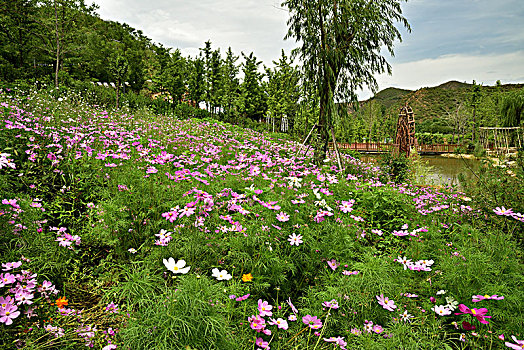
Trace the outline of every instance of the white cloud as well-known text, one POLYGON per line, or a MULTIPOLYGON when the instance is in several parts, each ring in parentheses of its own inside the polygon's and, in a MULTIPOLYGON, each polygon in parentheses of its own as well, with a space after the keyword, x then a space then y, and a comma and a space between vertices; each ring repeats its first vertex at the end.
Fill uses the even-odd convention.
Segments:
MULTIPOLYGON (((395 87, 414 90, 423 87, 436 86, 451 80, 470 83, 474 80, 485 85, 494 85, 498 79, 503 83, 522 83, 524 79, 524 51, 516 51, 518 52, 496 55, 447 55, 432 59, 426 59, 410 62, 392 64, 393 72, 391 76, 384 74, 376 77, 380 90, 390 87, 395 87)), ((364 100, 372 95, 370 91, 363 91, 359 96, 364 100)))

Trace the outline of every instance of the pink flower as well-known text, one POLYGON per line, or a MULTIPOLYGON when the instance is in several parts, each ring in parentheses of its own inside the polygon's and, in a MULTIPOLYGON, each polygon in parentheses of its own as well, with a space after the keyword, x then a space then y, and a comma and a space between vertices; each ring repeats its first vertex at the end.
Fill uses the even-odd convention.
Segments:
POLYGON ((506 209, 506 208, 502 206, 503 207, 495 207, 497 208, 492 210, 498 215, 511 216, 513 213, 512 209, 506 209))
POLYGON ((307 315, 302 318, 303 323, 307 325, 312 329, 320 329, 322 326, 322 321, 315 316, 307 315))
POLYGON ((250 323, 250 327, 253 329, 258 331, 259 332, 265 328, 266 327, 265 320, 258 315, 256 316, 252 316, 248 318, 248 320, 250 323))
POLYGON ((287 301, 286 301, 290 307, 292 311, 296 314, 298 314, 298 311, 291 301, 291 300, 289 297, 287 301))
POLYGON ((512 348, 510 349, 520 350, 524 349, 524 340, 517 340, 515 336, 513 336, 511 337, 514 342, 518 344, 514 344, 509 342, 505 342, 505 344, 506 346, 512 348))
POLYGON ((281 212, 278 215, 277 213, 276 219, 281 222, 286 222, 288 221, 290 217, 287 213, 281 212))
POLYGON ((339 263, 334 259, 330 260, 332 261, 327 261, 327 263, 332 270, 335 271, 338 267, 341 264, 339 263))
POLYGON ((262 299, 259 299, 258 302, 258 310, 260 314, 260 317, 268 316, 272 316, 272 310, 271 312, 272 306, 266 301, 262 301, 262 299))
POLYGON ((276 326, 280 329, 286 330, 289 328, 288 323, 287 321, 281 318, 277 318, 275 321, 275 319, 271 319, 268 323, 268 324, 273 325, 278 325, 276 326))
POLYGON ((255 342, 256 345, 263 349, 265 349, 270 350, 269 343, 265 341, 261 338, 257 338, 255 342))
POLYGON ((486 294, 487 295, 481 296, 483 295, 474 295, 472 298, 472 302, 478 302, 482 300, 488 299, 497 300, 501 300, 505 298, 502 296, 494 295, 490 296, 486 294))
POLYGON ((324 306, 333 309, 338 309, 339 307, 338 301, 334 299, 330 300, 332 301, 326 301, 321 304, 324 306))
POLYGON ((389 299, 389 298, 383 296, 383 294, 379 295, 381 296, 376 296, 376 298, 378 301, 379 305, 380 305, 385 309, 389 311, 394 311, 395 307, 396 309, 397 307, 394 303, 394 301, 389 299))
POLYGON ((489 321, 485 319, 487 318, 491 318, 491 316, 486 316, 486 314, 488 310, 485 308, 476 309, 474 308, 470 309, 466 306, 464 304, 460 304, 459 307, 460 313, 455 313, 455 315, 468 314, 470 314, 474 316, 481 323, 485 324, 489 324, 489 321))
POLYGON ((440 306, 435 306, 432 308, 430 309, 432 310, 440 316, 444 316, 452 314, 450 309, 443 305, 438 305, 440 306))
POLYGON ((8 303, 4 308, 0 308, 0 323, 4 323, 8 325, 12 324, 14 322, 12 320, 16 318, 20 315, 20 311, 17 311, 18 307, 16 305, 10 304, 8 303))

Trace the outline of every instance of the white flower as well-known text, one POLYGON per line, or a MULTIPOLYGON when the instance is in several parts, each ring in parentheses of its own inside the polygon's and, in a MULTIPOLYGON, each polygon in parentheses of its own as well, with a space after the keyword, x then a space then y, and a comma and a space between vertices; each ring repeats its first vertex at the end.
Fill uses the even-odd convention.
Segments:
POLYGON ((215 267, 212 271, 212 276, 216 278, 218 280, 229 280, 233 277, 225 270, 220 271, 216 268, 215 267))
POLYGON ((132 254, 138 253, 137 252, 137 250, 133 248, 129 248, 128 251, 129 252, 132 254))
POLYGON ((448 291, 446 290, 440 290, 436 292, 436 295, 442 295, 446 293, 448 291))
POLYGON ((430 309, 432 310, 440 316, 450 315, 451 314, 451 310, 450 310, 443 305, 439 305, 432 308, 430 309))
POLYGON ((167 269, 172 272, 176 274, 185 274, 189 272, 190 268, 189 266, 185 267, 186 263, 184 260, 180 260, 176 262, 175 261, 171 256, 168 260, 164 259, 163 258, 163 262, 167 269))

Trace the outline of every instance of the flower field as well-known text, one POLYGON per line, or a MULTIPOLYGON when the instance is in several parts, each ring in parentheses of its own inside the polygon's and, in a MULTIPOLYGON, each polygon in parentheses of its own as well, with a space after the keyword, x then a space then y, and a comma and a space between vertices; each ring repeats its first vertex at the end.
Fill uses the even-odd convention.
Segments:
POLYGON ((73 92, 53 97, 49 93, 3 90, 0 94, 0 259, 0 342, 8 348, 47 349, 291 349, 523 349, 524 342, 522 240, 524 216, 515 208, 496 207, 486 211, 454 188, 432 188, 391 182, 384 171, 345 154, 342 171, 329 159, 321 166, 313 165, 312 156, 284 135, 260 133, 212 120, 178 119, 173 116, 155 116, 148 112, 118 113, 87 105, 73 92))

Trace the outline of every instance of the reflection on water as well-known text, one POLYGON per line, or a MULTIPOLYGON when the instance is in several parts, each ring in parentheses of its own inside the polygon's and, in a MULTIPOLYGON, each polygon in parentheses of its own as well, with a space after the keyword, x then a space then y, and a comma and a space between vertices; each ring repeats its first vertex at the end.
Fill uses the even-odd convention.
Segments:
MULTIPOLYGON (((421 184, 438 185, 456 185, 460 186, 458 175, 462 173, 467 178, 474 176, 473 173, 477 171, 480 163, 476 160, 474 160, 459 158, 447 158, 436 155, 422 155, 420 157, 422 165, 427 164, 427 166, 422 166, 417 169, 417 182, 421 184)), ((376 163, 377 163, 381 155, 364 154, 360 157, 362 161, 376 163)))

